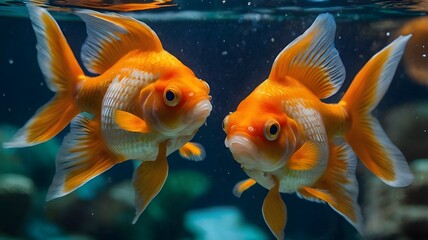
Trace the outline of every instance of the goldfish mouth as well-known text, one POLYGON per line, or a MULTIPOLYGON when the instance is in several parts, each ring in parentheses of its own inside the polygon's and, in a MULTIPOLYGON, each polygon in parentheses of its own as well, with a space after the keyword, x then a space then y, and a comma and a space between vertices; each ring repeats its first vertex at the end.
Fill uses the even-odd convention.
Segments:
POLYGON ((181 135, 190 135, 195 134, 195 130, 196 132, 206 121, 212 109, 212 106, 209 100, 205 99, 203 100, 202 100, 193 107, 192 111, 188 113, 184 119, 184 123, 182 128, 181 129, 177 129, 177 133, 181 135))
POLYGON ((259 161, 259 156, 256 145, 246 137, 238 135, 225 140, 225 144, 230 150, 235 160, 242 165, 245 169, 256 169, 260 170, 261 168, 259 161))
POLYGON ((266 156, 260 148, 261 147, 257 145, 247 137, 242 135, 235 135, 227 139, 226 137, 225 144, 230 150, 235 160, 240 163, 242 167, 248 170, 256 170, 264 172, 272 172, 280 168, 284 165, 285 159, 279 161, 266 156))
MULTIPOLYGON (((174 124, 170 125, 166 124, 161 121, 157 121, 156 117, 153 125, 154 125, 159 132, 166 136, 170 137, 174 137, 186 135, 194 135, 198 129, 200 127, 204 124, 212 109, 212 105, 208 99, 204 99, 195 104, 189 112, 184 115, 179 117, 174 124)), ((153 111, 152 116, 157 116, 153 111)))
POLYGON ((212 109, 212 105, 211 105, 210 101, 206 99, 201 101, 196 105, 191 113, 191 115, 190 119, 202 120, 205 121, 208 116, 209 116, 212 109))

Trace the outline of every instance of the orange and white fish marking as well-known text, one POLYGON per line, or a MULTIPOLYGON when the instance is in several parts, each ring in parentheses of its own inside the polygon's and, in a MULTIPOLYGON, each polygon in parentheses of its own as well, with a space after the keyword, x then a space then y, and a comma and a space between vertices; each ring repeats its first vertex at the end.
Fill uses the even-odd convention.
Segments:
POLYGON ((142 164, 135 170, 133 182, 136 194, 136 215, 134 222, 160 190, 165 182, 168 172, 167 155, 183 147, 185 158, 202 160, 205 156, 205 151, 201 145, 189 142, 205 122, 212 109, 209 93, 210 89, 207 83, 197 78, 192 71, 164 49, 157 35, 146 25, 132 18, 113 14, 104 14, 92 11, 78 11, 77 13, 87 25, 88 38, 82 47, 82 62, 88 70, 98 76, 90 77, 84 75, 58 25, 47 11, 31 4, 27 4, 37 39, 38 61, 49 88, 56 93, 53 99, 39 110, 16 134, 10 142, 4 143, 5 148, 32 146, 47 141, 56 135, 71 122, 71 130, 64 140, 56 160, 56 173, 47 195, 48 200, 64 196, 110 168, 116 164, 130 159, 143 160, 142 164))
POLYGON ((257 183, 269 190, 262 207, 263 214, 265 221, 277 239, 283 239, 286 222, 286 207, 279 193, 297 193, 300 197, 317 202, 326 202, 358 230, 362 234, 362 216, 357 202, 358 186, 355 175, 356 161, 353 152, 376 175, 390 186, 401 187, 409 185, 413 178, 405 159, 401 153, 390 141, 375 118, 370 113, 377 105, 387 90, 410 36, 401 36, 374 56, 359 72, 341 101, 336 104, 326 104, 320 100, 331 96, 339 90, 345 80, 345 69, 337 51, 334 46, 334 39, 336 26, 333 17, 328 14, 321 14, 309 29, 291 43, 279 54, 274 63, 269 77, 239 104, 236 111, 225 117, 223 127, 227 135, 225 142, 235 159, 250 178, 239 182, 233 189, 234 195, 239 196, 250 187, 257 183))

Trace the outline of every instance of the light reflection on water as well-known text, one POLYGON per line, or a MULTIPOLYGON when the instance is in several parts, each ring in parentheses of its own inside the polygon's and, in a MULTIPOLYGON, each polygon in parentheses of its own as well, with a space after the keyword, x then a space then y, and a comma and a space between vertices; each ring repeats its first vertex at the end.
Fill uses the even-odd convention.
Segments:
MULTIPOLYGON (((197 1, 175 0, 152 0, 146 1, 130 0, 86 0, 82 1, 74 0, 31 0, 32 2, 58 12, 71 12, 75 8, 87 8, 107 11, 128 12, 133 11, 132 16, 139 19, 143 19, 148 18, 161 21, 182 20, 191 20, 242 19, 279 20, 309 13, 318 13, 327 12, 336 13, 336 17, 353 19, 358 18, 369 19, 382 17, 384 15, 397 17, 412 16, 420 16, 427 15, 428 11, 428 0, 359 0, 279 0, 275 1, 257 0, 236 1, 232 0, 203 0, 197 1)), ((17 16, 26 16, 26 11, 23 7, 26 1, 18 0, 14 1, 8 0, 0 0, 0 15, 17 16)), ((58 17, 65 19, 71 19, 69 14, 63 14, 58 17)), ((79 19, 71 17, 74 21, 79 19)))

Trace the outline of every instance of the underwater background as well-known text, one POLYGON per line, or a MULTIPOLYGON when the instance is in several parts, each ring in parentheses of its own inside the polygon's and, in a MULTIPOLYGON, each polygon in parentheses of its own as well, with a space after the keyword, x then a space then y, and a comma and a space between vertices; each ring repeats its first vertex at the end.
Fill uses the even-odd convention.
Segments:
MULTIPOLYGON (((310 26, 318 14, 328 12, 334 15, 337 26, 335 44, 346 69, 346 81, 340 91, 325 102, 337 102, 346 90, 355 75, 372 56, 401 34, 413 34, 388 91, 373 114, 378 118, 390 138, 405 155, 415 176, 414 184, 402 189, 389 187, 376 178, 359 163, 357 174, 360 187, 359 201, 363 212, 366 236, 359 236, 354 228, 329 206, 300 199, 294 194, 281 194, 288 208, 288 220, 285 232, 286 239, 428 239, 428 1, 281 1, 183 0, 172 2, 175 6, 136 12, 122 13, 137 18, 151 27, 158 35, 165 49, 193 70, 198 77, 208 82, 211 89, 213 109, 205 125, 201 127, 194 140, 205 147, 208 156, 201 162, 185 161, 175 152, 168 157, 170 172, 164 187, 143 213, 135 225, 131 224, 134 214, 134 199, 131 181, 134 167, 131 161, 117 165, 71 194, 48 202, 44 200, 55 171, 55 157, 63 137, 69 131, 68 127, 51 141, 37 146, 20 149, 0 149, 0 239, 240 239, 273 239, 261 213, 261 206, 267 190, 257 185, 238 198, 231 193, 236 182, 248 178, 224 144, 225 135, 222 129, 223 118, 230 112, 235 110, 240 101, 268 76, 273 62, 280 51, 310 26)), ((37 62, 36 39, 23 2, 0 0, 0 143, 7 141, 53 94, 47 87, 37 62)), ((61 2, 47 2, 56 7, 51 12, 61 28, 81 66, 80 49, 86 37, 85 24, 66 7, 61 12, 61 2)))

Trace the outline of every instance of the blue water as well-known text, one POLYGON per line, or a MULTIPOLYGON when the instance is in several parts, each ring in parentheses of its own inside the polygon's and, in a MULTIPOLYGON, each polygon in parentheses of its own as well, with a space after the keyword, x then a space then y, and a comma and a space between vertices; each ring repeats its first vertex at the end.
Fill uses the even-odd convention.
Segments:
MULTIPOLYGON (((330 12, 335 18, 337 27, 335 43, 346 69, 346 81, 339 93, 326 101, 336 102, 345 91, 355 75, 369 58, 395 38, 396 31, 409 20, 428 14, 427 3, 416 9, 417 1, 406 2, 396 1, 287 1, 246 1, 238 4, 231 1, 177 1, 176 7, 131 14, 149 25, 161 39, 164 48, 192 69, 198 77, 208 82, 211 88, 213 110, 205 126, 201 127, 194 140, 206 147, 207 157, 202 163, 183 160, 175 153, 168 157, 171 175, 186 170, 193 171, 200 175, 183 180, 183 184, 175 185, 154 200, 135 226, 131 224, 134 212, 132 207, 124 207, 106 196, 116 184, 132 179, 133 165, 129 162, 116 166, 76 194, 47 203, 43 200, 54 173, 55 161, 55 148, 70 129, 66 128, 49 146, 14 150, 1 150, 0 160, 0 174, 15 173, 29 177, 34 183, 34 191, 31 195, 30 204, 16 231, 10 231, 0 225, 0 238, 8 236, 24 239, 46 239, 57 237, 85 236, 92 239, 198 239, 185 225, 185 216, 189 211, 221 206, 236 207, 241 213, 243 222, 260 232, 258 239, 274 239, 262 218, 261 207, 267 190, 257 185, 238 198, 232 195, 232 189, 235 183, 247 177, 224 144, 225 135, 221 127, 223 119, 228 113, 235 110, 240 101, 268 76, 273 62, 277 55, 284 47, 307 29, 319 13, 330 12), (189 197, 184 193, 176 193, 171 190, 194 184, 196 189, 200 179, 208 181, 197 197, 189 197)), ((25 8, 14 2, 6 2, 1 6, 0 27, 2 33, 0 39, 0 67, 1 71, 0 96, 0 136, 6 136, 7 129, 20 127, 45 103, 54 95, 47 88, 37 62, 34 33, 25 8)), ((294 195, 281 194, 288 209, 288 221, 286 229, 286 239, 360 239, 355 230, 338 214, 327 205, 314 203, 303 200, 294 195)), ((415 103, 421 103, 428 107, 428 87, 411 80, 401 63, 388 91, 374 113, 382 124, 387 113, 398 106, 415 103)), ((80 56, 80 49, 86 37, 85 23, 68 13, 54 13, 56 18, 76 56, 80 56)), ((417 135, 427 142, 428 118, 426 124, 417 135)), ((15 219, 14 213, 2 212, 0 218, 15 219)), ((365 182, 369 174, 358 174, 360 182, 365 182)), ((428 158, 428 152, 416 153, 419 158, 428 158)), ((361 201, 366 194, 361 185, 360 195, 361 201)), ((423 117, 421 113, 415 112, 414 116, 423 117)), ((12 206, 18 206, 20 202, 13 202, 12 206)), ((3 212, 8 207, 2 206, 3 212)))

